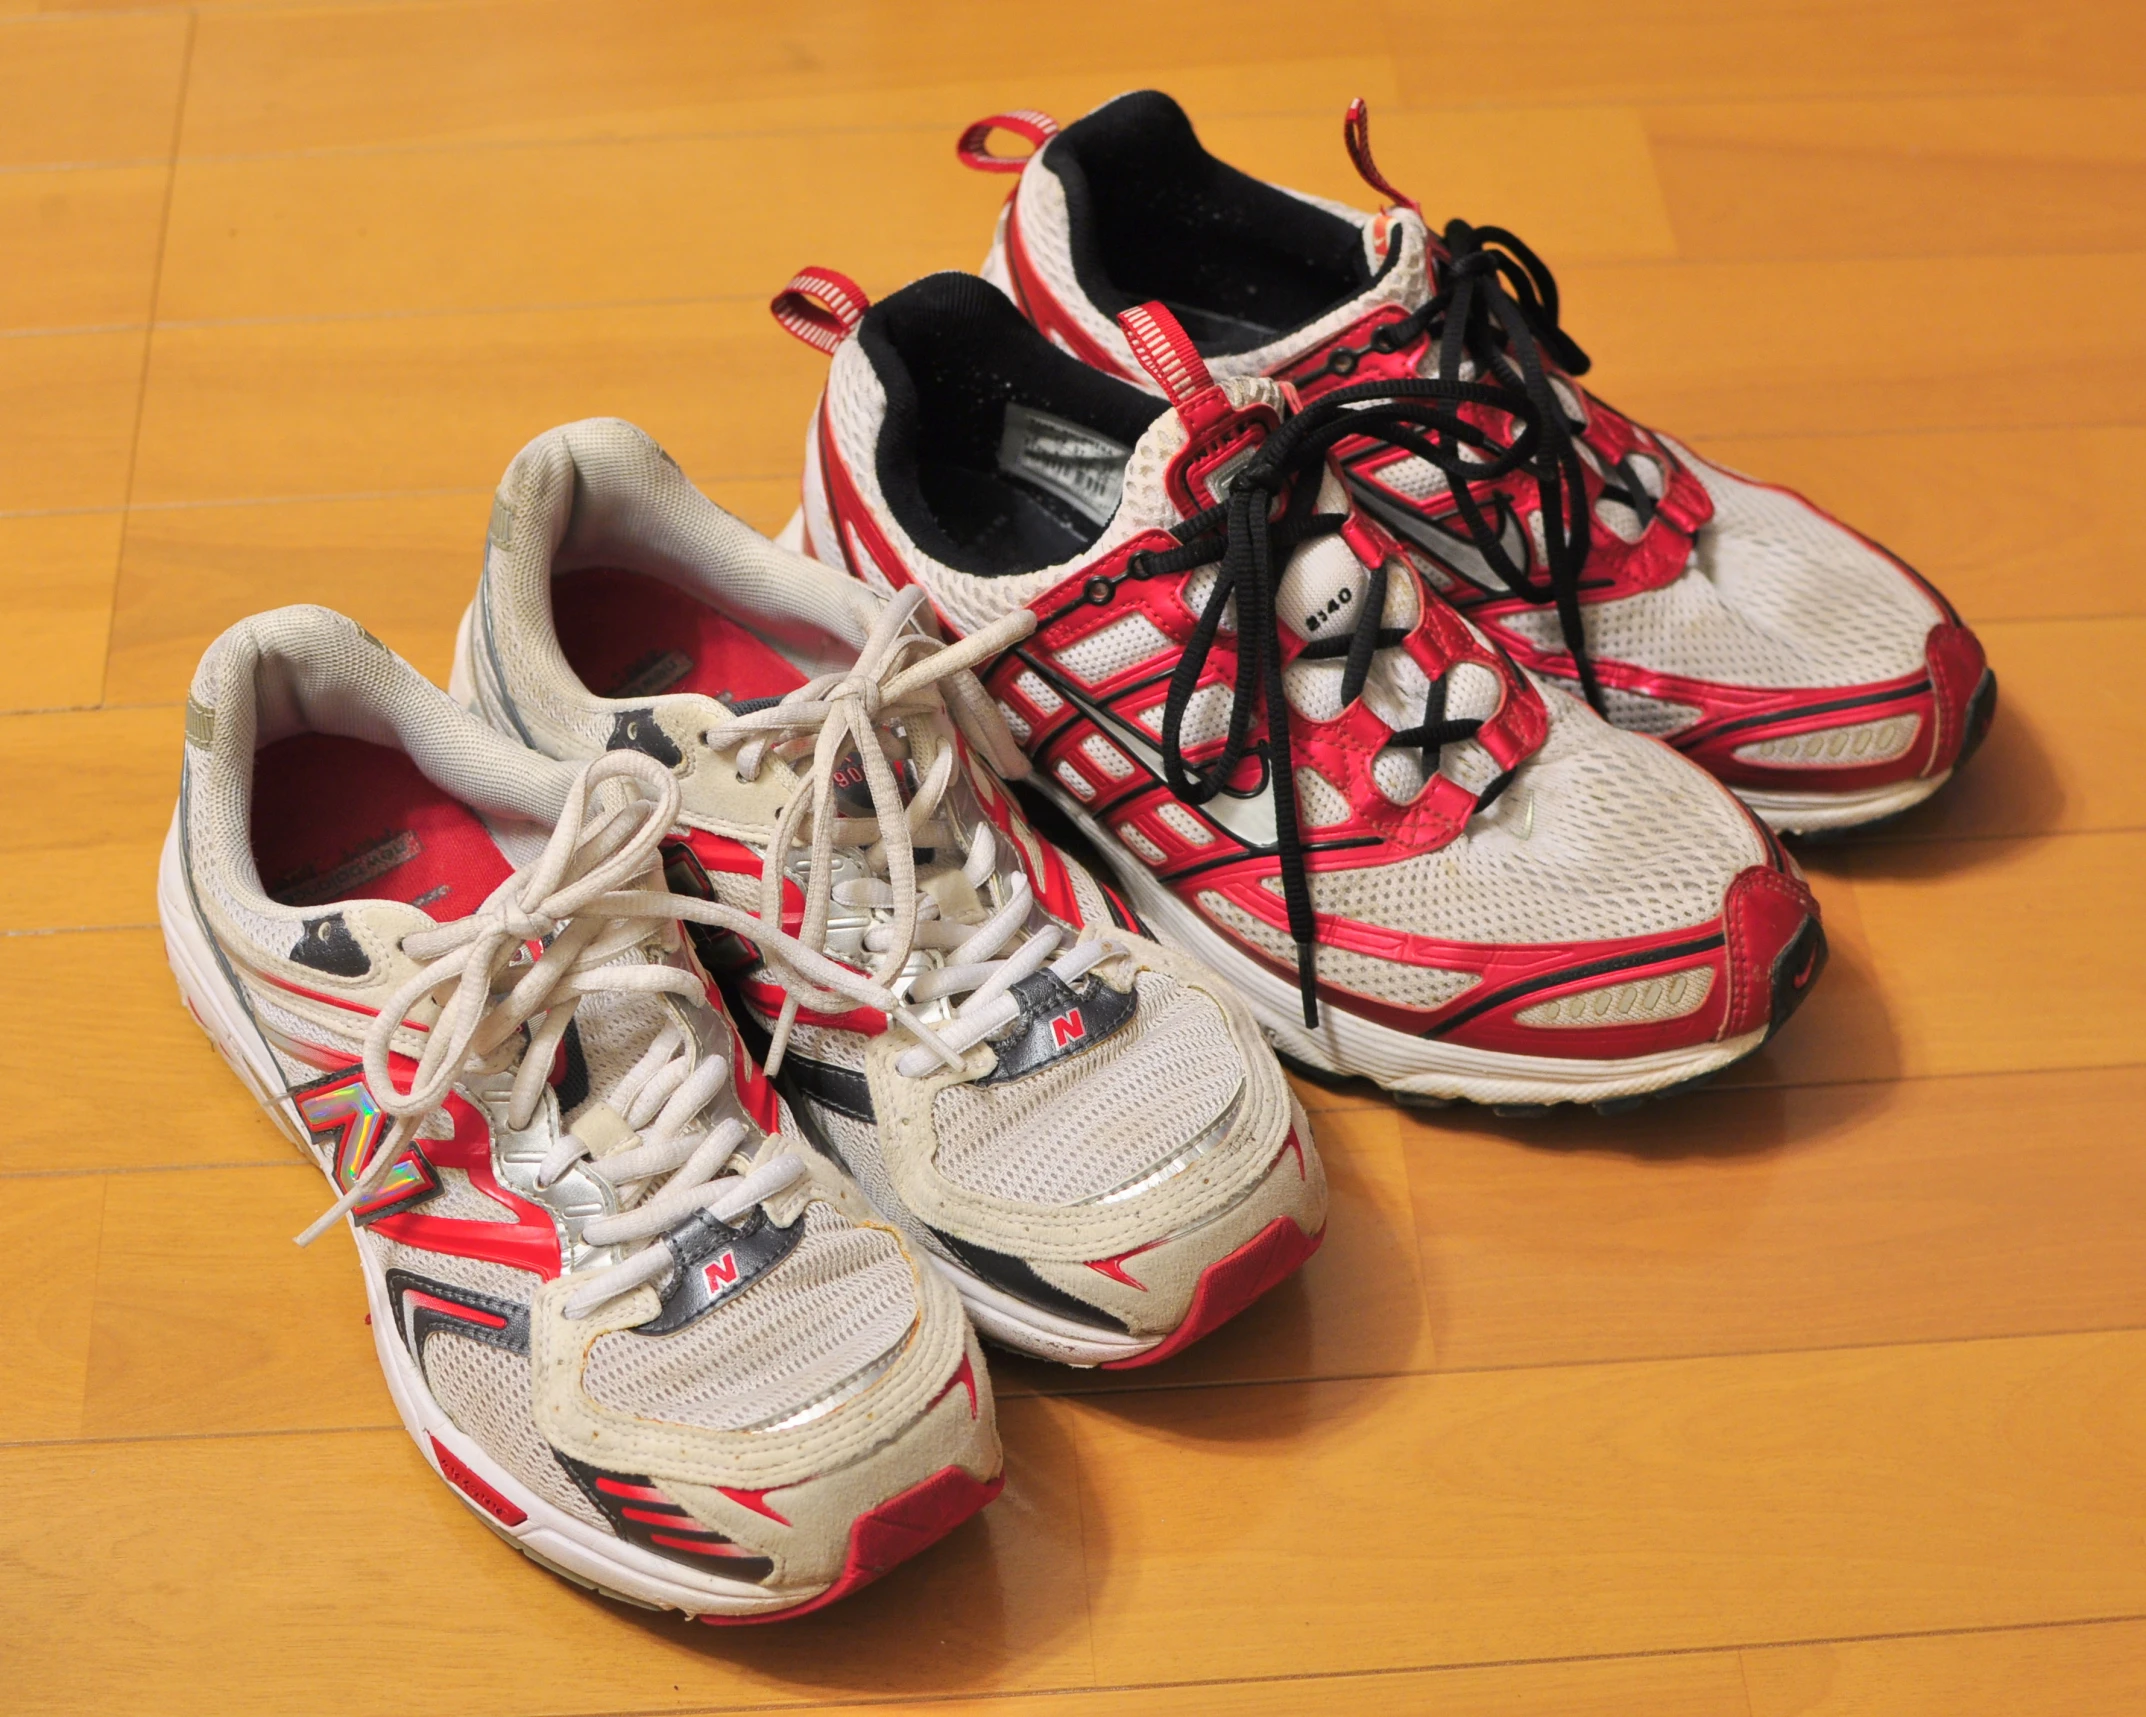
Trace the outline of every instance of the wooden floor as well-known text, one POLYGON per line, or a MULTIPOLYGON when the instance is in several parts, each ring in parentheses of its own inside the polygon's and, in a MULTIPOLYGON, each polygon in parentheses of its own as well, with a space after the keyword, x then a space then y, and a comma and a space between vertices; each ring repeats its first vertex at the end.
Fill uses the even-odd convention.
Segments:
POLYGON ((594 1713, 926 1705, 1028 1717, 1392 1711, 1663 1717, 2140 1713, 2146 1700, 2146 547, 2146 7, 2033 0, 1213 3, 700 5, 568 0, 56 11, 0 0, 0 701, 0 1188, 9 1237, 0 1375, 0 1688, 12 1713, 594 1713), (762 305, 797 264, 828 262, 883 293, 929 267, 976 265, 1003 185, 955 167, 953 133, 978 112, 1034 104, 1066 116, 1142 82, 1175 90, 1220 153, 1304 188, 1357 198, 1337 137, 1346 98, 1371 98, 1381 163, 1433 209, 1514 226, 1554 263, 1605 395, 1736 465, 1799 485, 1929 570, 1979 628, 2004 684, 1998 725, 1968 780, 1883 836, 1809 852, 1835 953, 1831 971, 1786 1035, 1715 1090, 1618 1119, 1411 1118, 1368 1095, 1307 1091, 1337 1194, 1325 1253, 1254 1314, 1135 1385, 999 1363, 1010 1485, 986 1516, 860 1599, 785 1628, 717 1632, 608 1607, 546 1576, 480 1529, 408 1444, 377 1375, 347 1240, 290 1246, 324 1196, 180 1012, 154 927, 151 868, 176 781, 184 682, 203 644, 235 617, 293 599, 336 604, 439 677, 478 565, 492 481, 532 433, 600 411, 638 419, 720 500, 770 530, 787 514, 821 361, 780 334, 762 305))

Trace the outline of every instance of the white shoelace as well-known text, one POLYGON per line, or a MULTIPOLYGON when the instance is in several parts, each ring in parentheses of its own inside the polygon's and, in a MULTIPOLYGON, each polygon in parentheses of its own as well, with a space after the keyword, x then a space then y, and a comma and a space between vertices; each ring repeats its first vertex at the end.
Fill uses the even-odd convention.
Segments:
MULTIPOLYGON (((788 858, 809 819, 810 855, 802 923, 795 940, 746 931, 787 993, 771 1037, 767 1071, 779 1070, 799 1009, 841 1012, 861 1001, 896 1016, 920 1041, 895 1063, 904 1077, 921 1077, 940 1064, 959 1069, 964 1052, 1018 1017, 1012 986, 1047 966, 1069 984, 1119 948, 1109 937, 1084 936, 1059 953, 1067 933, 1048 921, 1029 930, 1036 913, 1026 874, 1018 870, 1001 906, 975 926, 950 923, 918 883, 913 848, 949 844, 949 833, 933 819, 953 780, 955 753, 944 746, 906 806, 881 724, 931 713, 941 697, 966 736, 1007 774, 1026 773, 1026 763, 973 670, 1033 631, 1034 614, 1021 609, 951 645, 911 625, 925 594, 911 585, 888 601, 851 670, 817 678, 772 705, 738 714, 704 739, 725 746, 744 734, 735 765, 742 780, 756 779, 769 751, 780 748, 809 785, 784 806, 763 862, 759 924, 779 924, 788 858), (832 907, 890 909, 894 918, 867 931, 863 951, 878 958, 867 976, 841 966, 832 984, 821 976, 832 907), (968 993, 935 1028, 866 996, 865 986, 887 994, 919 948, 943 953, 942 964, 913 976, 907 999, 918 1006, 968 993), (836 801, 836 766, 853 746, 870 792, 873 817, 844 817, 836 801), (830 883, 836 846, 858 849, 881 875, 830 883), (809 969, 792 959, 799 946, 824 957, 809 969), (799 754, 812 737, 809 769, 799 754)), ((971 832, 962 876, 980 890, 996 871, 996 833, 980 821, 971 832)))
MULTIPOLYGON (((895 1060, 905 1078, 963 1065, 964 1052, 1018 1016, 1012 986, 1046 966, 1069 984, 1119 948, 1113 939, 1086 935, 1060 953, 1066 932, 1049 922, 1023 936, 1034 906, 1025 874, 1017 873, 1003 903, 974 927, 950 923, 917 884, 913 847, 951 785, 954 753, 944 747, 910 805, 904 806, 878 721, 932 710, 944 679, 957 722, 995 757, 1020 755, 971 669, 1033 628, 1023 610, 953 646, 907 627, 922 594, 910 589, 888 605, 851 673, 822 676, 774 705, 735 716, 724 735, 746 731, 737 769, 751 780, 772 746, 815 734, 808 787, 785 806, 764 862, 762 914, 672 894, 662 882, 658 849, 679 818, 680 784, 668 768, 637 750, 610 751, 580 772, 542 855, 510 876, 470 915, 405 937, 401 950, 422 963, 371 1021, 362 1050, 367 1087, 393 1124, 354 1182, 298 1239, 305 1246, 373 1193, 459 1079, 513 1070, 506 1121, 517 1131, 533 1120, 563 1037, 585 995, 670 993, 704 1002, 701 980, 680 966, 622 961, 671 920, 714 924, 754 944, 787 993, 767 1066, 774 1073, 798 1010, 877 1009, 917 1040, 895 1060), (895 918, 865 934, 876 968, 864 974, 823 952, 831 906, 891 908, 895 918), (410 1008, 452 984, 405 1088, 396 1086, 388 1055, 410 1008), (799 936, 780 930, 785 858, 809 817, 813 851, 799 936), (832 776, 846 740, 855 745, 877 816, 842 818, 832 776), (829 884, 836 845, 869 847, 886 875, 829 884), (944 951, 943 963, 912 978, 906 998, 892 988, 917 948, 944 951), (936 1026, 915 1008, 967 993, 936 1026), (501 995, 497 989, 532 942, 543 948, 501 995), (617 783, 609 810, 598 807, 604 784, 617 783)), ((634 1132, 599 1159, 568 1129, 538 1169, 544 1187, 583 1162, 618 1192, 621 1210, 583 1225, 586 1244, 629 1249, 621 1261, 590 1273, 565 1305, 574 1318, 669 1272, 673 1259, 655 1239, 698 1210, 728 1222, 794 1184, 807 1170, 795 1154, 774 1154, 740 1172, 731 1166, 748 1133, 734 1117, 703 1127, 694 1124, 729 1081, 730 1065, 672 1022, 602 1098, 634 1132)), ((979 822, 962 874, 978 888, 995 872, 995 836, 979 822)))

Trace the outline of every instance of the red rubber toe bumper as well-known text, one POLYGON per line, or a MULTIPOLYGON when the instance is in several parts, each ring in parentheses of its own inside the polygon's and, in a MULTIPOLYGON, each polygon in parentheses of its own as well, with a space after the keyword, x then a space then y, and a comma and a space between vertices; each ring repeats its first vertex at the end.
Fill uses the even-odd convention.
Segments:
POLYGON ((1757 1029, 1777 1030, 1802 1002, 1824 966, 1828 952, 1816 900, 1803 879, 1767 866, 1753 866, 1737 876, 1728 889, 1723 917, 1729 994, 1722 1036, 1736 1036, 1757 1029))
POLYGON ((958 1466, 948 1466, 864 1514, 853 1523, 846 1563, 836 1581, 821 1594, 789 1609, 750 1616, 704 1615, 698 1619, 710 1625, 740 1625, 787 1620, 821 1609, 856 1591, 943 1538, 993 1500, 1004 1486, 1003 1475, 980 1481, 958 1466))
POLYGON ((1154 1364, 1173 1356, 1208 1332, 1230 1320, 1300 1268, 1316 1252, 1323 1240, 1324 1228, 1308 1235, 1292 1218, 1281 1215, 1235 1251, 1209 1265, 1202 1274, 1183 1322, 1158 1346, 1131 1358, 1106 1362, 1103 1369, 1128 1369, 1154 1364))
POLYGON ((1926 642, 1926 659, 1933 692, 1935 733, 1923 774, 1928 775, 1963 765, 1980 744, 1995 714, 1997 684, 1979 640, 1963 625, 1948 623, 1933 627, 1926 642))

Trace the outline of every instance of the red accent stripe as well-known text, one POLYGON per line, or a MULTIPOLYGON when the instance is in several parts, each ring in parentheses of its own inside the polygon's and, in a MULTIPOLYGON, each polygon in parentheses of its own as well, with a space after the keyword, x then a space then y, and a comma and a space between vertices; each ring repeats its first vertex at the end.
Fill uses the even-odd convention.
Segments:
POLYGON ((609 1495, 669 1504, 669 1499, 652 1486, 627 1484, 609 1477, 599 1475, 595 1482, 597 1489, 609 1495))
POLYGON ((405 1293, 404 1300, 440 1313, 453 1319, 475 1323, 493 1329, 505 1329, 508 1323, 507 1319, 487 1311, 445 1300, 413 1288, 405 1293))
POLYGON ((811 266, 798 272, 770 302, 770 313, 779 325, 803 342, 831 355, 860 322, 871 301, 859 284, 832 269, 811 266))
POLYGON ((1159 1245, 1161 1241, 1146 1243, 1116 1256, 1103 1259, 1086 1261, 1088 1267, 1112 1279, 1132 1287, 1138 1291, 1146 1292, 1146 1286, 1130 1275, 1124 1267, 1125 1261, 1159 1245))
POLYGON ((791 1524, 786 1518, 767 1503, 766 1498, 769 1493, 767 1489, 755 1490, 718 1486, 718 1490, 733 1501, 780 1524, 787 1526, 791 1524))
POLYGON ((527 1514, 501 1494, 442 1444, 435 1435, 430 1440, 440 1470, 447 1479, 487 1513, 508 1526, 518 1526, 526 1521, 527 1514))
POLYGON ((667 1512, 658 1512, 654 1510, 623 1506, 620 1511, 622 1517, 653 1525, 690 1530, 690 1518, 683 1509, 670 1504, 667 1512))
POLYGON ((970 1398, 972 1419, 978 1416, 980 1409, 979 1389, 970 1357, 965 1351, 961 1363, 946 1385, 933 1400, 931 1405, 935 1406, 957 1387, 965 1387, 970 1398))
POLYGON ((733 1559, 755 1554, 727 1541, 717 1542, 694 1541, 662 1533, 651 1533, 650 1543, 697 1555, 733 1559))
POLYGON ((1025 109, 990 115, 974 122, 962 132, 956 143, 957 158, 972 170, 995 173, 1017 173, 1023 170, 1042 147, 1060 128, 1051 116, 1038 110, 1025 109), (1003 131, 1021 138, 1031 144, 1031 153, 1023 157, 994 155, 986 146, 993 131, 1003 131))
POLYGON ((1123 359, 1102 346, 1050 293, 1027 252, 1021 233, 1017 201, 1009 214, 1006 231, 1007 261, 1021 308, 1039 330, 1086 363, 1109 374, 1129 377, 1123 359))

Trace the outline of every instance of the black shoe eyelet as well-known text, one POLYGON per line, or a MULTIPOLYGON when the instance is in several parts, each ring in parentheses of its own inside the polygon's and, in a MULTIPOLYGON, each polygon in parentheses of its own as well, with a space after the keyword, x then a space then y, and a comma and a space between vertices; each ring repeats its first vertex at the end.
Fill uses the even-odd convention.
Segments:
POLYGON ((1105 606, 1111 601, 1114 587, 1110 580, 1101 576, 1095 576, 1086 581, 1084 592, 1087 602, 1097 606, 1105 606))
POLYGON ((1337 376, 1349 376, 1356 369, 1359 355, 1354 348, 1341 347, 1330 354, 1328 361, 1328 372, 1337 376))

